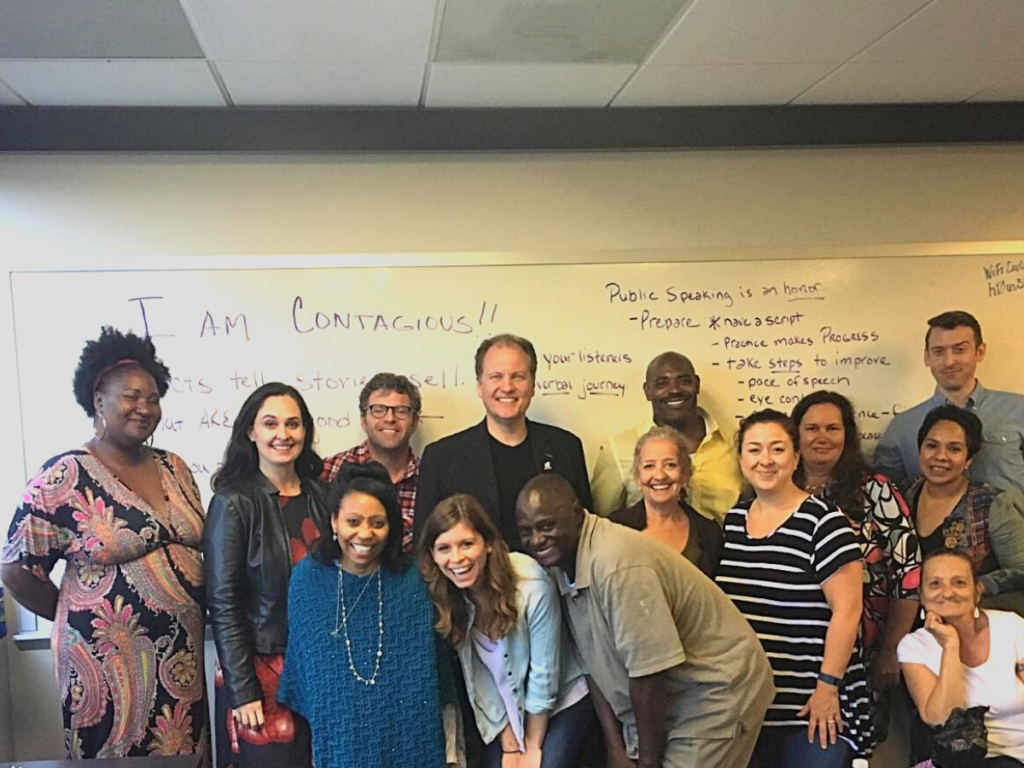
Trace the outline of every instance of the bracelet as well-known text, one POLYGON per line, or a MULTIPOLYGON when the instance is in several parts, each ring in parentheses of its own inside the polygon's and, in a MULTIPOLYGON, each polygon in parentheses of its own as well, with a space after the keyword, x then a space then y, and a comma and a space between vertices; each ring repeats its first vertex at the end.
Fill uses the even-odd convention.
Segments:
POLYGON ((505 754, 520 754, 520 750, 518 749, 508 750, 502 749, 502 753, 505 754))
POLYGON ((821 672, 819 672, 817 678, 818 680, 827 684, 838 688, 842 682, 841 678, 821 672))

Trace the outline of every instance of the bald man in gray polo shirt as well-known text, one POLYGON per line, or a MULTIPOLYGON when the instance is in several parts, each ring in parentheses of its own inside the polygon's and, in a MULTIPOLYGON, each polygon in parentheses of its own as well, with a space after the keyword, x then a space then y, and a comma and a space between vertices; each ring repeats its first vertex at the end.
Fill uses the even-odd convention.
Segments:
POLYGON ((771 668, 756 635, 728 597, 712 582, 674 550, 642 534, 591 514, 582 508, 570 485, 558 475, 544 474, 529 481, 518 496, 517 519, 524 548, 556 576, 570 629, 587 671, 595 708, 601 721, 611 766, 637 766, 641 768, 740 768, 748 764, 767 708, 774 696, 771 668))

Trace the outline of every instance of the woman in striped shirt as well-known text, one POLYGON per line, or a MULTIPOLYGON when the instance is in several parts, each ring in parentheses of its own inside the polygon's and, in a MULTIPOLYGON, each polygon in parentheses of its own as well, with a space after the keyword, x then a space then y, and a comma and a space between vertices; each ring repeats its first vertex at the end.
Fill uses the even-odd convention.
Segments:
POLYGON ((724 525, 725 543, 717 580, 757 632, 772 666, 777 696, 769 709, 754 755, 761 766, 804 766, 816 768, 842 768, 849 765, 854 755, 866 752, 871 743, 866 678, 859 645, 858 630, 862 607, 862 554, 846 517, 837 507, 808 494, 792 481, 799 459, 799 436, 791 418, 780 412, 768 409, 753 413, 741 423, 737 439, 741 469, 756 494, 753 499, 741 502, 727 514, 724 525))

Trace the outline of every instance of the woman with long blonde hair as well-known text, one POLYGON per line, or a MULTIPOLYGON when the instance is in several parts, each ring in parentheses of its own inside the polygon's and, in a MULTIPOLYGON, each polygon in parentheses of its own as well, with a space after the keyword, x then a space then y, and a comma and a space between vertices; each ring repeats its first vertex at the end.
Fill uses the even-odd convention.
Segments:
POLYGON ((574 647, 563 633, 558 589, 542 567, 526 554, 510 553, 495 525, 476 498, 462 493, 441 501, 428 517, 418 544, 418 562, 437 613, 436 630, 454 646, 462 666, 468 697, 484 747, 484 768, 572 768, 579 764, 583 743, 594 715, 585 678, 574 647))

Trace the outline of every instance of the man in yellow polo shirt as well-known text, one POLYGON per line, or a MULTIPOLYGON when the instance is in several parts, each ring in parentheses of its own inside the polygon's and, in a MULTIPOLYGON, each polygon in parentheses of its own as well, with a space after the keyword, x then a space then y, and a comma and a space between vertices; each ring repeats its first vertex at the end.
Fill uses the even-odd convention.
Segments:
POLYGON ((643 390, 652 407, 652 416, 636 426, 620 433, 601 445, 591 481, 595 513, 604 516, 638 501, 642 496, 632 476, 634 448, 639 438, 655 425, 673 427, 684 436, 693 464, 693 474, 687 486, 687 501, 700 513, 720 523, 738 499, 743 486, 731 433, 723 430, 709 413, 697 405, 701 381, 689 359, 676 352, 669 351, 656 356, 648 366, 643 390))

